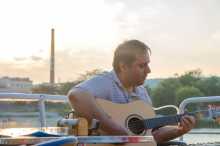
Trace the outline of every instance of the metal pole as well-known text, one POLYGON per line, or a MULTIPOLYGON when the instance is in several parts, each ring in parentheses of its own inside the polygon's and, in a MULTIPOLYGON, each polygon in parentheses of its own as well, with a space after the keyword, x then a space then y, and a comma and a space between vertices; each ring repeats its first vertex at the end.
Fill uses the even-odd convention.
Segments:
POLYGON ((39 101, 39 106, 40 120, 41 128, 46 127, 46 116, 45 107, 45 103, 44 96, 42 95, 40 95, 41 99, 39 101))
POLYGON ((54 81, 55 75, 55 70, 54 72, 55 68, 55 50, 54 52, 55 48, 55 36, 54 38, 55 34, 55 30, 53 28, 51 31, 51 53, 50 68, 50 84, 54 85, 53 84, 56 82, 54 81))

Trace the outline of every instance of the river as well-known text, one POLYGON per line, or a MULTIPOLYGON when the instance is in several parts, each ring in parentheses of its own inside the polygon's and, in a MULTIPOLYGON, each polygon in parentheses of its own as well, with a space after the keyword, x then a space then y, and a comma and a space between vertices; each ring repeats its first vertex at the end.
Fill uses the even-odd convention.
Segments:
MULTIPOLYGON (((216 142, 220 143, 220 126, 219 129, 193 129, 189 134, 185 134, 183 137, 183 140, 189 144, 201 144, 199 145, 206 143, 216 143, 216 142)), ((19 125, 21 126, 17 126, 21 128, 23 124, 26 125, 25 127, 29 124, 28 128, 29 127, 35 127, 35 128, 40 126, 39 123, 39 119, 36 115, 36 117, 26 118, 25 119, 21 117, 18 116, 16 119, 16 124, 8 118, 5 118, 1 117, 0 120, 0 128, 7 128, 11 127, 11 126, 15 128, 18 124, 19 125), (7 122, 9 124, 6 124, 7 122), (5 121, 6 123, 4 123, 5 121), (10 123, 11 121, 11 125, 10 123)), ((53 116, 49 116, 47 119, 47 124, 51 126, 56 126, 57 122, 56 124, 57 119, 61 119, 62 118, 55 114, 50 114, 53 116), (54 118, 55 117, 57 118, 54 118)))
POLYGON ((187 142, 187 144, 198 144, 203 145, 201 144, 206 145, 208 143, 219 143, 220 146, 220 129, 193 129, 190 134, 185 134, 183 137, 183 141, 187 142))

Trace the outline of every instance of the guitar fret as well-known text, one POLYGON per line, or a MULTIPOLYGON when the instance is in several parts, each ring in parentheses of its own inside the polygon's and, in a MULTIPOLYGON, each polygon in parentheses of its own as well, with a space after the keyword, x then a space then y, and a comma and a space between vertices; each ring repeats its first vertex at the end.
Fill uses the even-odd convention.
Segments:
POLYGON ((150 119, 148 119, 144 120, 145 129, 146 128, 150 129, 163 126, 171 124, 174 124, 180 122, 180 120, 182 116, 183 115, 177 115, 173 116, 159 117, 158 117, 150 119))
POLYGON ((146 128, 149 127, 149 122, 147 121, 145 122, 144 123, 144 124, 146 128))

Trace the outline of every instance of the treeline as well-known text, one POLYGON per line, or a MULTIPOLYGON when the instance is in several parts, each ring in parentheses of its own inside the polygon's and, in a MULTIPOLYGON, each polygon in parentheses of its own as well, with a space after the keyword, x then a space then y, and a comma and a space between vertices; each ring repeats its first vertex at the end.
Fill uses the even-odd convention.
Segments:
POLYGON ((202 74, 201 70, 197 69, 197 70, 188 71, 181 75, 175 75, 174 77, 165 79, 163 80, 154 88, 153 89, 146 87, 149 92, 149 93, 152 98, 154 106, 160 106, 164 105, 171 104, 178 106, 185 99, 190 97, 211 96, 220 96, 220 77, 214 76, 206 77, 202 76, 202 74))
MULTIPOLYGON (((220 96, 220 77, 214 76, 206 77, 202 76, 202 74, 201 70, 197 69, 197 70, 188 71, 181 75, 175 75, 174 77, 165 79, 160 82, 156 87, 152 89, 148 87, 146 87, 152 99, 154 107, 159 107, 164 105, 168 105, 170 104, 178 106, 183 100, 191 97, 212 96, 220 96)), ((219 125, 216 121, 208 119, 208 115, 204 115, 202 116, 198 114, 196 128, 219 128, 219 125)), ((189 104, 186 109, 190 112, 196 111, 207 110, 209 104, 219 106, 220 102, 215 102, 217 103, 205 103, 189 104)), ((164 115, 177 113, 175 112, 177 111, 170 109, 166 109, 155 113, 164 115)))

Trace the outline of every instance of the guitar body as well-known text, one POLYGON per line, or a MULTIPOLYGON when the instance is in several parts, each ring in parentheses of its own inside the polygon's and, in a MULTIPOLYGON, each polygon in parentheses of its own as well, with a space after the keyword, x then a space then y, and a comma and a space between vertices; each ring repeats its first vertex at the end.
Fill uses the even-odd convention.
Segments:
MULTIPOLYGON (((101 99, 97 99, 97 102, 100 107, 109 115, 109 117, 115 121, 122 126, 126 127, 128 129, 127 125, 129 120, 130 120, 133 118, 141 118, 139 119, 154 118, 155 116, 155 114, 151 106, 148 104, 140 100, 136 100, 132 102, 124 104, 114 103, 111 102, 106 100, 101 99)), ((138 134, 132 133, 130 130, 130 135, 137 135, 141 136, 146 135, 151 135, 151 130, 149 129, 150 130, 146 130, 143 132, 138 134)), ((102 133, 104 134, 103 131, 102 133)))
MULTIPOLYGON (((139 119, 151 118, 155 117, 155 115, 154 111, 150 105, 140 100, 136 100, 132 102, 124 104, 114 103, 111 102, 106 100, 100 99, 96 99, 97 103, 109 116, 112 119, 122 126, 126 127, 128 129, 128 125, 128 121, 132 121, 133 118, 141 118, 139 119)), ((146 143, 132 143, 126 144, 126 146, 156 146, 156 144, 154 140, 153 141, 146 143)), ((128 130, 129 132, 130 135, 145 136, 152 136, 151 133, 151 129, 149 129, 138 133, 130 132, 132 131, 128 130)), ((105 132, 101 131, 100 130, 101 135, 107 135, 105 132)))

